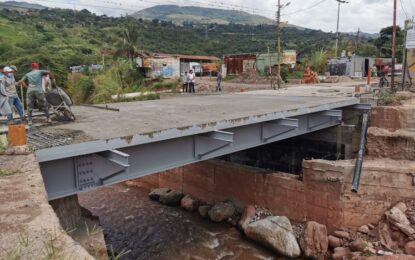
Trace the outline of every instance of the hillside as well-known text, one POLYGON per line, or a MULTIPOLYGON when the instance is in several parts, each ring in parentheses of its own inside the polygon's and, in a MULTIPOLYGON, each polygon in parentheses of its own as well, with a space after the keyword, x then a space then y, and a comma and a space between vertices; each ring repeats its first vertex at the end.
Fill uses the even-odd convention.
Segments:
MULTIPOLYGON (((27 69, 31 61, 38 60, 45 66, 53 70, 58 77, 60 83, 65 83, 69 66, 83 64, 102 63, 101 49, 110 49, 110 54, 104 59, 110 64, 113 60, 113 54, 123 48, 123 37, 125 29, 131 27, 137 35, 137 39, 134 44, 136 49, 145 52, 153 52, 210 55, 221 57, 226 54, 261 52, 267 52, 267 46, 272 50, 276 50, 275 41, 276 37, 275 26, 271 25, 263 25, 253 26, 236 24, 222 25, 209 25, 207 35, 205 26, 186 24, 182 26, 176 26, 172 22, 137 20, 130 17, 123 17, 117 18, 95 15, 86 10, 79 11, 75 13, 68 9, 45 9, 23 13, 0 10, 0 62, 7 64, 13 64, 27 69)), ((335 34, 307 29, 299 29, 292 27, 283 29, 282 43, 283 49, 296 49, 300 57, 311 56, 314 52, 322 50, 332 51, 334 44, 335 34)), ((359 46, 359 55, 372 55, 379 52, 374 45, 363 40, 359 46)), ((353 46, 355 37, 341 34, 340 47, 345 48, 353 46)), ((23 73, 26 69, 21 69, 18 74, 23 73)))
POLYGON ((28 9, 39 10, 44 9, 47 7, 38 4, 34 4, 25 2, 11 1, 7 1, 5 2, 0 2, 0 9, 19 10, 24 9, 28 9))
POLYGON ((228 24, 232 23, 249 25, 272 24, 275 22, 268 18, 262 16, 249 14, 245 12, 233 10, 225 10, 219 9, 188 6, 181 7, 176 5, 159 5, 142 10, 131 15, 133 17, 139 19, 153 20, 156 19, 162 21, 170 21, 177 25, 183 25, 184 23, 207 24, 228 24))

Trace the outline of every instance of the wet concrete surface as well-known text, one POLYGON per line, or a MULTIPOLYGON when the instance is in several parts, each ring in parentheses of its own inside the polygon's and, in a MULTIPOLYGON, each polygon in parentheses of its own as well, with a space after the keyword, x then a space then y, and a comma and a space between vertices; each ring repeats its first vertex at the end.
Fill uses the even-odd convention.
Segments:
MULTIPOLYGON (((120 109, 119 112, 75 105, 72 109, 78 120, 66 124, 49 126, 53 129, 63 129, 69 131, 83 131, 84 135, 89 137, 90 141, 97 140, 107 140, 138 135, 152 136, 162 131, 173 130, 171 138, 197 133, 189 132, 191 127, 197 128, 198 133, 233 127, 265 121, 311 113, 357 104, 358 100, 353 98, 335 97, 276 96, 267 94, 257 95, 224 94, 215 96, 197 96, 190 98, 179 98, 141 102, 115 103, 108 106, 120 109)), ((86 142, 84 140, 76 141, 74 142, 86 142)))
POLYGON ((138 188, 130 188, 121 183, 109 187, 105 187, 92 192, 79 195, 79 200, 82 206, 90 210, 94 215, 99 216, 108 248, 112 247, 114 252, 131 251, 120 259, 155 259, 159 260, 168 259, 272 259, 281 259, 272 252, 248 240, 235 228, 227 224, 217 224, 201 217, 195 212, 187 212, 179 207, 169 207, 149 199, 146 190, 138 188))

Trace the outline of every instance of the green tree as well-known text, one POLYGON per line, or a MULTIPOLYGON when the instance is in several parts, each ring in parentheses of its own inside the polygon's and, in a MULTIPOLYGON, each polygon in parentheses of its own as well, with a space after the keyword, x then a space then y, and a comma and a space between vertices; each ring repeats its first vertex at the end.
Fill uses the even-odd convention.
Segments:
POLYGON ((117 56, 115 57, 120 57, 126 55, 127 55, 127 57, 131 62, 132 68, 135 68, 135 61, 136 53, 138 52, 138 48, 140 35, 139 31, 136 25, 130 22, 122 32, 123 38, 118 44, 117 50, 115 55, 117 56))
MULTIPOLYGON (((380 37, 378 38, 374 41, 374 45, 378 48, 379 53, 381 57, 389 58, 392 57, 392 43, 393 27, 391 26, 381 29, 380 33, 380 37)), ((396 54, 399 62, 400 60, 401 62, 403 47, 404 36, 404 32, 398 25, 396 33, 396 37, 397 41, 396 42, 397 50, 396 54)))

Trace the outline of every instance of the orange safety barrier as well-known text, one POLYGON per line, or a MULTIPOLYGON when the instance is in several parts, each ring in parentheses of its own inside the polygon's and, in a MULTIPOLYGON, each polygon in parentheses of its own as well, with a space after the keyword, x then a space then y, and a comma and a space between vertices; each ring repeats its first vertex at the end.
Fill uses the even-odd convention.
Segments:
POLYGON ((8 128, 8 141, 10 146, 19 146, 26 145, 27 141, 26 140, 26 130, 24 125, 22 124, 18 124, 20 125, 9 125, 8 128))

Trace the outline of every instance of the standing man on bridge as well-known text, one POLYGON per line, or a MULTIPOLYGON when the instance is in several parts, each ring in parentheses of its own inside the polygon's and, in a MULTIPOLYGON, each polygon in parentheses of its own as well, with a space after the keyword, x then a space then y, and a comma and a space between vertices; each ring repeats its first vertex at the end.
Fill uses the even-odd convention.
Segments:
POLYGON ((14 107, 17 111, 20 117, 20 120, 23 121, 24 117, 24 115, 23 106, 17 93, 16 87, 16 83, 14 74, 17 70, 18 69, 14 66, 9 66, 11 67, 6 67, 4 68, 5 80, 6 78, 5 84, 6 82, 5 89, 6 93, 8 96, 8 101, 11 108, 13 108, 14 107))
POLYGON ((7 123, 9 123, 12 118, 12 111, 9 104, 8 99, 8 97, 5 89, 6 85, 6 78, 4 74, 3 73, 5 65, 0 65, 0 114, 4 116, 7 116, 7 123))
POLYGON ((37 101, 40 110, 43 110, 45 114, 47 122, 50 123, 51 121, 49 114, 47 100, 46 102, 45 94, 46 94, 42 87, 42 79, 44 75, 49 75, 53 78, 52 72, 45 70, 39 70, 39 65, 37 62, 33 62, 31 65, 32 70, 23 77, 19 82, 28 89, 26 99, 27 99, 28 115, 28 125, 31 126, 32 124, 32 115, 35 101, 37 101))

